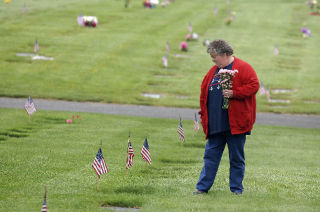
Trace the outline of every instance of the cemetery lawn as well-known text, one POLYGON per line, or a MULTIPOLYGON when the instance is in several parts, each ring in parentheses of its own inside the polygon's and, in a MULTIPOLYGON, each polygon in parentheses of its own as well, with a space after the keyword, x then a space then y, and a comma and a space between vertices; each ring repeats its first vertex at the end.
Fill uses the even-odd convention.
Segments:
POLYGON ((303 0, 266 1, 238 0, 227 5, 224 0, 210 1, 212 0, 178 0, 166 8, 142 9, 142 1, 132 1, 131 8, 124 8, 124 1, 78 0, 50 0, 34 1, 16 0, 7 5, 1 0, 0 7, 0 96, 63 99, 73 101, 91 101, 128 104, 156 105, 197 108, 201 82, 205 74, 213 64, 202 43, 206 39, 224 38, 234 46, 236 56, 250 63, 256 71, 259 79, 263 81, 265 87, 271 89, 271 99, 290 100, 290 103, 267 102, 265 96, 258 96, 258 111, 264 111, 286 113, 299 113, 320 114, 320 100, 319 83, 320 75, 318 62, 320 37, 319 16, 309 16, 310 10, 303 0), (199 34, 199 41, 188 42, 189 52, 180 52, 179 45, 185 38, 189 21, 193 26, 193 31, 199 34), (80 14, 97 16, 99 23, 97 28, 86 28, 78 26, 76 17, 80 14), (54 57, 54 61, 45 61, 33 60, 29 57, 18 57, 15 53, 32 53, 37 38, 40 46, 39 55, 54 57), (169 66, 166 70, 160 61, 165 52, 165 44, 168 40, 170 45, 169 66), (300 30, 303 26, 311 29, 312 37, 303 39, 300 30), (224 22, 230 15, 227 11, 236 12, 236 18, 228 27, 224 22), (150 99, 141 95, 146 93, 162 95, 160 99, 150 99), (274 89, 290 89, 288 94, 275 93, 274 89), (278 46, 280 53, 277 57, 273 55, 274 44, 278 46), (219 10, 216 17, 212 12, 215 4, 219 10), (28 12, 23 14, 23 7, 26 2, 28 12))
POLYGON ((37 111, 29 121, 24 109, 0 109, 0 211, 40 211, 43 199, 45 185, 48 190, 48 208, 50 212, 57 211, 109 211, 99 208, 103 205, 113 205, 127 207, 140 207, 142 211, 251 211, 255 210, 274 211, 320 211, 320 171, 319 167, 320 133, 318 129, 305 129, 256 125, 251 136, 248 136, 245 148, 246 154, 246 174, 244 182, 245 191, 242 196, 232 195, 228 187, 228 156, 226 147, 214 187, 206 196, 192 196, 202 165, 202 159, 205 145, 203 132, 194 133, 192 121, 183 121, 186 140, 185 144, 180 143, 177 133, 178 120, 145 118, 81 113, 37 111), (102 140, 102 151, 110 173, 102 175, 99 192, 97 190, 97 177, 91 165, 98 150, 100 140, 102 140), (133 166, 127 173, 125 167, 128 131, 131 131, 131 139, 135 153, 133 166), (146 135, 148 138, 152 161, 151 167, 141 160, 140 150, 146 135), (81 120, 74 118, 73 124, 66 124, 65 120, 73 115, 80 115, 81 120))

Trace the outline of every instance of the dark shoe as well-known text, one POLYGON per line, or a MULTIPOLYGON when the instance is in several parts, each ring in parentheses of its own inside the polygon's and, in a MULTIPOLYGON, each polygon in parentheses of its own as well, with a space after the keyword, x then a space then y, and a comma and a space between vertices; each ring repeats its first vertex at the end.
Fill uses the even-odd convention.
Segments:
POLYGON ((193 192, 193 195, 206 194, 209 192, 205 191, 195 190, 197 191, 193 192))
POLYGON ((242 195, 242 192, 240 191, 232 191, 233 194, 238 195, 242 195))

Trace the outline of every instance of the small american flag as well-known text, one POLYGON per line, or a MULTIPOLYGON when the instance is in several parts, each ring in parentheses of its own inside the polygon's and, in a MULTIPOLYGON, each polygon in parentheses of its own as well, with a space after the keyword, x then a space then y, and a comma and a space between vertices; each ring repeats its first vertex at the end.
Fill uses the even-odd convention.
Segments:
POLYGON ((45 190, 44 200, 42 205, 41 212, 47 212, 47 196, 46 198, 47 193, 45 190))
POLYGON ((170 47, 168 41, 166 43, 166 50, 168 54, 170 51, 170 47))
POLYGON ((162 59, 163 64, 166 69, 168 66, 168 60, 167 55, 164 55, 162 59))
POLYGON ((95 158, 93 164, 92 162, 92 166, 99 178, 102 174, 107 173, 109 172, 104 159, 101 148, 99 148, 98 152, 95 158))
POLYGON ((196 113, 195 114, 194 127, 195 131, 198 132, 200 128, 199 129, 199 125, 196 113))
POLYGON ((39 44, 37 38, 36 40, 34 48, 34 51, 35 53, 38 52, 39 48, 39 44))
POLYGON ((127 157, 126 164, 126 168, 128 169, 132 167, 133 166, 133 162, 134 152, 131 144, 130 137, 129 135, 128 144, 127 157))
POLYGON ((34 114, 32 113, 36 112, 36 110, 32 99, 29 95, 29 97, 24 106, 24 107, 26 111, 29 115, 34 114))
POLYGON ((150 164, 151 164, 151 159, 150 154, 149 147, 147 139, 147 137, 146 137, 143 145, 142 148, 141 152, 140 152, 142 156, 143 160, 144 160, 150 164))
POLYGON ((189 33, 192 33, 192 25, 189 21, 188 28, 189 33))
POLYGON ((178 132, 180 140, 183 142, 185 141, 184 130, 183 131, 182 121, 180 117, 180 120, 177 132, 178 132))
POLYGON ((216 6, 214 6, 213 11, 213 15, 216 16, 218 12, 218 7, 216 6))
POLYGON ((260 96, 266 94, 266 91, 262 81, 261 80, 260 85, 259 94, 260 96))
POLYGON ((269 87, 266 91, 266 97, 268 102, 270 102, 271 98, 270 97, 270 92, 269 87))
POLYGON ((274 47, 273 55, 274 53, 275 56, 279 55, 279 50, 276 44, 274 47))

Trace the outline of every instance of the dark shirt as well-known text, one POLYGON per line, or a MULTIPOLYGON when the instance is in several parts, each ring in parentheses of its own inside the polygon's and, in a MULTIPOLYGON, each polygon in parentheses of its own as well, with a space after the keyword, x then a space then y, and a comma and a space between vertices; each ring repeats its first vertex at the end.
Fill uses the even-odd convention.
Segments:
MULTIPOLYGON (((220 79, 218 73, 220 69, 218 68, 211 81, 209 87, 207 104, 208 112, 208 135, 211 135, 227 131, 231 130, 230 129, 228 113, 228 110, 224 109, 222 109, 223 101, 222 89, 220 79)), ((232 63, 222 69, 227 69, 232 70, 233 61, 232 63)))

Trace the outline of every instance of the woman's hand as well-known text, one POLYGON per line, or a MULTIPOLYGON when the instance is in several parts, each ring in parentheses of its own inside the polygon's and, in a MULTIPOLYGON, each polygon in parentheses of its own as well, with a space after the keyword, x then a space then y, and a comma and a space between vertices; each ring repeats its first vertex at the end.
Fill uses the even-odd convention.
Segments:
POLYGON ((226 98, 232 98, 233 96, 233 91, 231 90, 223 90, 223 96, 226 98))

